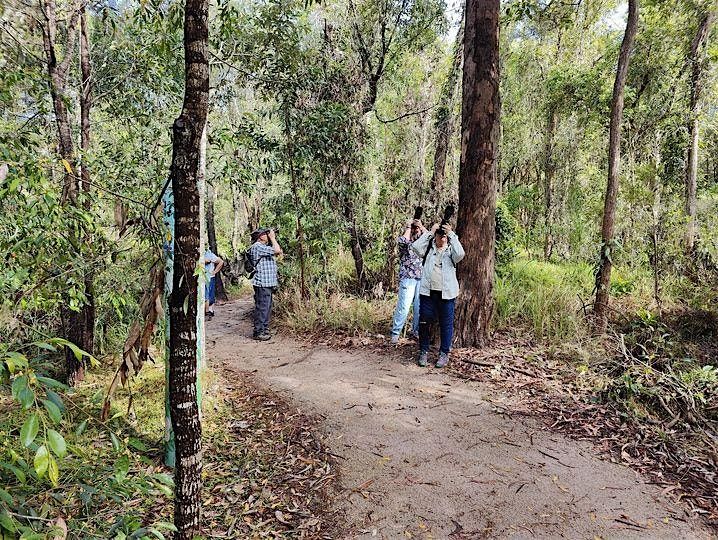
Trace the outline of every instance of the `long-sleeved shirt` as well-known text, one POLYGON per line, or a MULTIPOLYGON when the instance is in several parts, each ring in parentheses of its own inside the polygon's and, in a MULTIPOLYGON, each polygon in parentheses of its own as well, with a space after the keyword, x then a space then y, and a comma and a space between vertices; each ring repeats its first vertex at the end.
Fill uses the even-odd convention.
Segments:
POLYGON ((252 285, 258 287, 277 287, 278 283, 277 262, 276 264, 274 249, 272 246, 264 244, 260 242, 255 242, 251 247, 251 255, 255 264, 256 272, 252 280, 252 285))
POLYGON ((432 277, 437 266, 441 268, 441 285, 442 299, 449 300, 457 297, 459 292, 459 285, 456 276, 456 265, 464 258, 465 253, 457 235, 452 231, 448 233, 448 242, 446 248, 441 252, 436 248, 432 233, 427 231, 411 245, 412 250, 420 257, 426 256, 420 288, 420 295, 430 296, 432 288, 432 277))
POLYGON ((411 242, 403 236, 400 236, 397 241, 400 260, 399 261, 399 279, 414 279, 419 280, 422 276, 422 260, 414 251, 410 249, 411 242))

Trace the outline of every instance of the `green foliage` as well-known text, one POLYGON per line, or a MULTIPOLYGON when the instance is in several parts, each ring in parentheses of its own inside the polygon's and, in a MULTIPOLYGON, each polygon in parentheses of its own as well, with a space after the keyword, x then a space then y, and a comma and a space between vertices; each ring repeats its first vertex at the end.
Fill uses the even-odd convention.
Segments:
MULTIPOLYGON (((173 480, 155 464, 154 447, 164 425, 163 402, 164 373, 162 367, 146 370, 134 389, 146 398, 133 410, 139 430, 132 427, 122 411, 113 410, 109 422, 98 421, 107 372, 89 376, 88 387, 73 393, 60 383, 33 370, 36 360, 19 353, 6 352, 0 355, 0 388, 11 386, 17 407, 0 400, 0 486, 0 532, 16 532, 26 538, 45 538, 51 531, 58 516, 65 516, 67 527, 75 537, 132 538, 161 538, 174 528, 168 522, 173 480), (148 520, 141 507, 134 507, 141 500, 144 507, 154 506, 160 514, 148 520), (22 403, 23 391, 30 388, 35 397, 29 408, 22 403)), ((127 407, 130 397, 121 392, 116 401, 116 406, 127 407)), ((32 348, 54 348, 55 342, 38 342, 32 348)))
POLYGON ((303 300, 299 290, 295 288, 280 292, 277 299, 278 313, 281 323, 293 332, 301 334, 329 330, 351 335, 374 334, 385 334, 389 328, 396 301, 394 297, 378 300, 371 300, 338 292, 327 295, 325 291, 312 289, 309 300, 303 300))
MULTIPOLYGON (((82 356, 76 345, 44 337, 61 333, 60 308, 78 310, 92 299, 96 314, 96 353, 118 353, 137 314, 149 268, 161 254, 156 205, 170 165, 170 127, 183 102, 182 2, 150 0, 116 10, 96 5, 88 14, 93 70, 92 147, 76 157, 92 174, 92 190, 73 206, 62 202, 63 165, 60 159, 41 39, 31 24, 16 24, 0 55, 0 169, 0 237, 0 383, 4 418, 0 422, 0 528, 13 534, 48 534, 47 521, 68 508, 81 535, 120 538, 161 537, 170 528, 148 524, 142 508, 117 509, 130 501, 164 499, 172 487, 146 454, 162 433, 161 376, 142 383, 134 406, 141 428, 130 428, 119 409, 107 424, 97 423, 95 391, 107 381, 94 379, 73 394, 56 381, 65 347, 82 356), (94 298, 84 284, 89 275, 95 286, 94 298), (100 524, 103 510, 115 517, 100 524)), ((258 224, 281 226, 280 240, 286 253, 278 311, 285 325, 300 333, 330 329, 349 334, 385 333, 393 310, 394 254, 395 235, 418 203, 427 208, 426 223, 433 220, 445 200, 456 199, 461 149, 457 133, 461 111, 457 81, 447 79, 454 52, 447 35, 443 0, 315 2, 269 0, 217 3, 211 18, 211 86, 207 175, 217 194, 215 222, 220 249, 228 252, 246 247, 249 230, 258 224), (441 193, 429 191, 438 125, 454 122, 441 193), (356 296, 358 253, 375 298, 356 296), (311 291, 308 302, 298 296, 300 247, 311 291)), ((588 262, 597 260, 607 163, 608 114, 623 23, 615 1, 565 2, 514 0, 502 4, 500 200, 496 216, 496 329, 521 329, 553 343, 582 340, 594 279, 588 262)), ((714 35, 702 56, 706 79, 699 114, 698 249, 688 258, 683 250, 685 161, 690 80, 685 57, 706 3, 646 2, 626 86, 621 184, 614 239, 606 248, 614 267, 610 290, 617 322, 637 308, 694 309, 708 327, 718 299, 715 262, 718 258, 718 122, 714 35)), ((680 330, 645 310, 624 330, 626 353, 611 369, 610 395, 663 418, 671 411, 688 420, 711 412, 717 373, 683 324, 680 330)), ((76 141, 79 75, 73 58, 66 101, 76 141)), ((0 5, 3 20, 42 19, 10 2, 0 5)))
POLYGON ((518 225, 505 203, 499 202, 496 208, 496 261, 497 271, 499 274, 514 260, 518 253, 517 241, 518 231, 518 225))
POLYGON ((508 266, 497 279, 495 288, 496 302, 496 313, 493 324, 499 328, 528 328, 539 338, 557 342, 568 339, 573 339, 583 334, 585 325, 580 298, 587 298, 592 288, 592 276, 590 268, 586 265, 560 265, 519 259, 508 266))
POLYGON ((703 424, 715 421, 716 396, 718 396, 718 369, 710 363, 701 364, 696 356, 706 356, 703 335, 680 334, 675 327, 675 321, 680 320, 683 315, 659 317, 646 309, 638 311, 636 315, 626 326, 618 339, 618 355, 607 362, 611 382, 604 392, 608 398, 623 403, 638 415, 667 423, 672 426, 680 421, 690 424, 703 424))

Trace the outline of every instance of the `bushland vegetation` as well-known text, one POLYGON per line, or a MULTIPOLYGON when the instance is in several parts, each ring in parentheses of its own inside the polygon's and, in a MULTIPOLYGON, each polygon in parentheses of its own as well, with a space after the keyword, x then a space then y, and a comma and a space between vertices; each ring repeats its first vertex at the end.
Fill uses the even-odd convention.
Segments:
MULTIPOLYGON (((150 521, 145 513, 156 497, 172 491, 173 480, 159 469, 159 439, 170 416, 156 391, 163 374, 154 371, 128 395, 102 408, 104 391, 119 366, 128 384, 146 361, 164 359, 187 368, 194 359, 166 340, 165 312, 192 329, 198 278, 191 255, 202 242, 228 261, 218 294, 242 287, 241 254, 257 226, 277 227, 284 250, 278 313, 285 327, 298 333, 386 334, 394 302, 397 268, 396 235, 417 204, 425 208, 425 222, 439 217, 447 202, 459 203, 459 232, 483 248, 480 261, 462 271, 467 285, 475 267, 485 269, 480 309, 464 312, 481 323, 479 334, 461 329, 462 345, 488 346, 495 335, 525 337, 552 350, 591 398, 614 404, 664 437, 683 440, 682 450, 709 470, 716 465, 718 398, 718 101, 716 5, 713 0, 578 1, 510 0, 496 4, 498 43, 492 63, 501 114, 480 117, 495 135, 481 145, 493 165, 480 174, 482 195, 477 202, 466 172, 477 157, 460 143, 467 126, 467 83, 483 75, 466 71, 465 50, 483 30, 461 7, 438 0, 388 0, 161 2, 152 0, 136 3, 8 0, 0 4, 0 382, 0 532, 7 537, 40 538, 54 528, 79 537, 140 538, 173 529, 167 506, 150 521), (167 187, 175 189, 177 215, 193 217, 177 235, 174 294, 162 308, 164 259, 173 238, 164 225, 167 187), (485 205, 484 222, 470 222, 474 205, 485 205), (183 61, 182 48, 193 40, 199 53, 183 61), (185 31, 185 15, 197 26, 185 31)), ((195 514, 182 517, 180 537, 196 527, 195 514)), ((696 508, 715 517, 715 494, 696 508)), ((182 371, 183 381, 196 380, 194 372, 182 371)))

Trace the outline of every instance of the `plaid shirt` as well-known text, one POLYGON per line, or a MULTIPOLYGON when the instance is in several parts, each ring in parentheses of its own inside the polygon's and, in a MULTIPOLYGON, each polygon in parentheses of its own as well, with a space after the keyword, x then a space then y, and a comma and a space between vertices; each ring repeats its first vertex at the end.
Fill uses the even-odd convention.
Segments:
POLYGON ((251 248, 251 255, 255 264, 256 272, 252 280, 252 285, 256 287, 274 287, 278 286, 278 280, 277 265, 274 256, 274 248, 269 245, 264 244, 260 242, 255 242, 251 248))
POLYGON ((409 249, 411 242, 401 235, 398 239, 398 249, 400 258, 399 271, 399 279, 416 279, 418 280, 422 278, 422 260, 414 251, 409 249))

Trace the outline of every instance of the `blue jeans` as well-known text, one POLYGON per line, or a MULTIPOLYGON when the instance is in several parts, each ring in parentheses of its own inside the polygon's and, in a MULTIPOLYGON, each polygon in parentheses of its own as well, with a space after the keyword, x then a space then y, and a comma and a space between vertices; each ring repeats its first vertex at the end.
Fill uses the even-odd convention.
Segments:
POLYGON ((412 278, 404 278, 400 280, 398 294, 398 300, 393 319, 392 335, 400 335, 405 323, 413 303, 413 312, 412 333, 418 333, 419 327, 419 302, 420 280, 412 278))
POLYGON ((441 291, 431 291, 430 296, 421 295, 420 300, 420 321, 419 330, 420 352, 429 352, 429 327, 438 317, 441 339, 440 352, 447 353, 450 351, 453 337, 453 332, 455 299, 443 300, 441 291))
POLYGON ((254 315, 254 336, 260 335, 269 331, 269 326, 271 313, 273 289, 272 287, 260 287, 254 286, 254 300, 255 304, 254 315))
POLYGON ((205 299, 211 307, 215 302, 215 296, 216 286, 215 284, 216 276, 212 276, 209 281, 205 283, 205 299))

